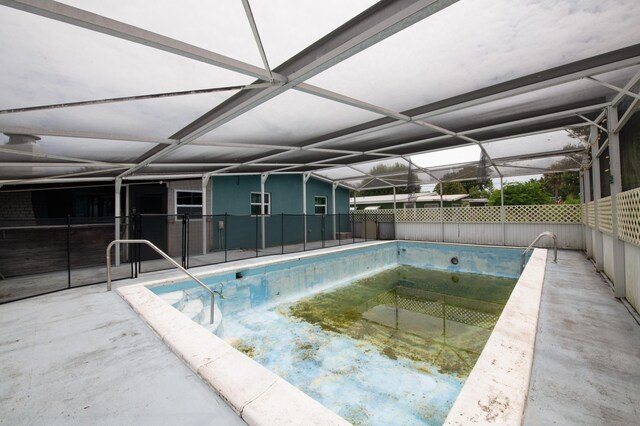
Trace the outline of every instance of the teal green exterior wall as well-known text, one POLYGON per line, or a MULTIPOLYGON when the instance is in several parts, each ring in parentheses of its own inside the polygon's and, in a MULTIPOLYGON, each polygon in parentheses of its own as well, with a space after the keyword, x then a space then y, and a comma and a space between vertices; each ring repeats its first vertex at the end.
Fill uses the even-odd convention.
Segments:
MULTIPOLYGON (((260 176, 254 176, 219 176, 212 178, 213 214, 247 215, 251 214, 250 205, 250 193, 261 191, 260 176)), ((271 214, 302 214, 302 175, 273 175, 268 177, 265 183, 265 192, 271 193, 271 214)))
MULTIPOLYGON (((258 245, 261 245, 262 218, 250 217, 250 192, 260 192, 260 176, 212 176, 212 215, 227 215, 227 248, 255 248, 257 232, 258 245)), ((304 233, 303 204, 303 178, 301 174, 270 175, 265 182, 265 192, 271 194, 271 216, 264 218, 266 233, 266 246, 280 245, 284 238, 284 244, 302 243, 304 233), (276 215, 285 214, 284 218, 276 215)), ((321 241, 323 226, 325 238, 331 238, 333 233, 333 219, 330 215, 324 218, 320 215, 315 216, 315 196, 327 196, 327 214, 331 215, 333 211, 332 184, 312 178, 307 181, 307 197, 306 202, 307 216, 307 241, 321 241)), ((349 212, 349 194, 347 189, 338 186, 336 190, 336 213, 345 214, 349 212)), ((349 224, 348 218, 335 223, 337 230, 348 230, 349 224)))
POLYGON ((221 176, 212 178, 212 213, 215 215, 225 214, 236 215, 250 215, 250 192, 260 192, 260 176, 221 176))

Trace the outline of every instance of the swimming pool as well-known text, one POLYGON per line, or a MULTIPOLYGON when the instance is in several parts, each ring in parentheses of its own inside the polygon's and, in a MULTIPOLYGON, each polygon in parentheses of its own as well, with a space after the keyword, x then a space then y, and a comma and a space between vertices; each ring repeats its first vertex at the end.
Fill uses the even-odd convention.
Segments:
MULTIPOLYGON (((441 424, 446 416, 501 310, 499 303, 504 303, 520 272, 520 250, 513 249, 405 242, 392 242, 284 262, 271 262, 257 267, 224 272, 204 279, 206 283, 222 291, 226 299, 218 300, 220 316, 211 330, 352 422, 371 424, 387 424, 391 421, 401 424, 420 422, 441 424), (377 301, 360 316, 376 329, 364 341, 354 338, 354 332, 340 333, 304 319, 304 315, 290 315, 298 305, 314 294, 330 294, 337 290, 348 288, 347 284, 356 280, 369 280, 369 288, 376 274, 388 274, 401 266, 413 272, 413 280, 406 280, 399 286, 385 287, 366 302, 377 301), (396 319, 409 325, 403 336, 422 336, 437 343, 436 347, 450 356, 464 358, 455 368, 444 368, 426 357, 427 350, 418 355, 407 352, 408 343, 401 349, 380 346, 380 333, 388 332, 388 321, 394 317, 394 300, 396 319), (460 294, 449 294, 449 312, 458 311, 457 317, 423 310, 447 309, 443 287, 464 288, 468 273, 482 271, 484 279, 511 283, 501 300, 481 300, 482 306, 474 310, 460 294), (425 268, 435 271, 449 281, 450 285, 440 286, 437 292, 415 285, 416 272, 425 268), (415 324, 426 319, 432 322, 435 317, 443 325, 430 331, 426 327, 416 331, 415 324), (464 332, 446 341, 447 325, 450 334, 461 328, 464 332), (466 334, 484 335, 480 341, 460 336, 466 334), (390 387, 385 377, 395 377, 398 383, 390 387), (407 304, 418 305, 418 311, 408 308, 407 304)), ((152 287, 153 291, 177 307, 186 310, 192 318, 206 324, 207 298, 188 281, 152 287)), ((470 299, 492 292, 486 285, 470 299)), ((324 312, 330 318, 337 312, 324 312)))

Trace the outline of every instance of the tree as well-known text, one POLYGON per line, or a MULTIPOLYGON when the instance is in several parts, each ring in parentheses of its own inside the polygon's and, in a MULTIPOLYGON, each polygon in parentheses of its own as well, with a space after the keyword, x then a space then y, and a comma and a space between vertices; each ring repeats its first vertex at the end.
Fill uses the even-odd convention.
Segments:
POLYGON ((504 190, 504 205, 531 205, 550 204, 551 200, 549 196, 545 191, 542 182, 533 179, 527 182, 517 182, 505 184, 502 190, 497 190, 493 191, 488 204, 493 206, 497 206, 501 205, 501 194, 504 190))
POLYGON ((478 185, 478 184, 471 186, 467 189, 470 198, 490 198, 491 194, 494 190, 493 182, 490 178, 483 186, 482 184, 478 185))
MULTIPOLYGON (((389 181, 394 184, 406 183, 406 186, 396 186, 396 194, 405 194, 417 189, 419 193, 420 183, 417 174, 404 164, 397 162, 393 165, 379 164, 373 167, 369 173, 370 175, 379 176, 386 181, 389 181), (414 186, 413 190, 410 186, 414 186)), ((393 194, 393 187, 385 187, 387 188, 365 189, 356 192, 357 197, 363 196, 386 195, 393 194)), ((368 185, 379 185, 380 181, 375 180, 368 185)))
POLYGON ((579 172, 565 172, 561 173, 550 173, 544 174, 540 181, 543 185, 545 190, 553 197, 557 200, 561 199, 566 200, 570 198, 574 199, 579 198, 580 190, 580 181, 579 172))
MULTIPOLYGON (((457 182, 444 182, 444 194, 448 195, 453 194, 467 194, 467 191, 461 183, 456 181, 457 182)), ((440 183, 436 185, 434 190, 436 193, 441 194, 440 183)))

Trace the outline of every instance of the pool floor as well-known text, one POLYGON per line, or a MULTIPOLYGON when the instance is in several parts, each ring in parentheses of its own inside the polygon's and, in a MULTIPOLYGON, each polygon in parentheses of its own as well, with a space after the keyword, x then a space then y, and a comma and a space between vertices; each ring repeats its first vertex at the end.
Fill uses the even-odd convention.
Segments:
POLYGON ((490 334, 517 280, 482 275, 453 273, 400 266, 333 290, 274 307, 252 309, 225 315, 223 326, 218 334, 234 346, 354 424, 442 424, 490 334))

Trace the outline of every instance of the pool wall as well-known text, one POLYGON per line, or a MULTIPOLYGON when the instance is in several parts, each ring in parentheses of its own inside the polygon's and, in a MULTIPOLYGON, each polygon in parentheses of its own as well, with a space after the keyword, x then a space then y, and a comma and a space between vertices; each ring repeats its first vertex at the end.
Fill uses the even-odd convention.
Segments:
POLYGON ((422 243, 401 241, 398 245, 398 264, 407 265, 423 268, 445 270, 452 272, 469 273, 478 273, 510 278, 518 278, 521 272, 520 267, 522 250, 500 247, 474 246, 470 245, 422 243), (451 261, 456 258, 457 264, 451 261))
MULTIPOLYGON (((422 243, 397 241, 377 244, 365 247, 349 248, 326 254, 293 259, 285 262, 274 262, 246 268, 240 268, 204 278, 204 283, 222 292, 225 298, 217 300, 224 315, 270 303, 276 304, 324 289, 334 287, 378 273, 391 267, 403 265, 462 273, 479 273, 509 278, 517 278, 520 274, 521 250, 501 247, 484 247, 465 245, 422 243)), ((151 286, 153 293, 160 294, 181 290, 192 289, 193 297, 201 297, 204 304, 208 303, 208 294, 189 280, 168 285, 164 284, 151 286)))

